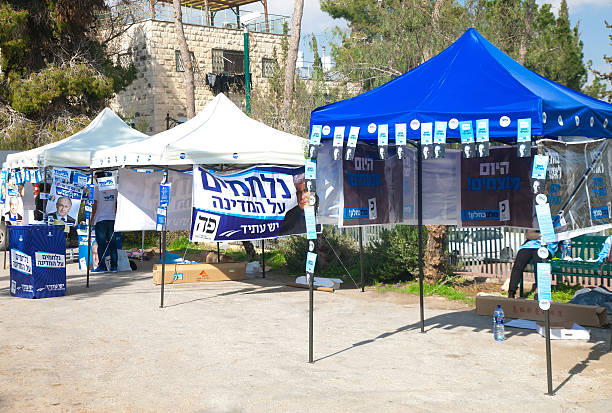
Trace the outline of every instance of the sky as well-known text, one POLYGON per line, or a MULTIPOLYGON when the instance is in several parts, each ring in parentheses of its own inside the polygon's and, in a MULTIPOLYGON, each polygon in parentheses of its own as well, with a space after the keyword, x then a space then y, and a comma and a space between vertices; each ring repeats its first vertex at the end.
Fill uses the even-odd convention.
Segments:
MULTIPOLYGON (((593 60, 593 68, 608 72, 611 68, 603 61, 603 55, 612 56, 612 47, 608 36, 612 32, 605 28, 604 19, 612 24, 612 0, 567 0, 572 27, 578 23, 584 45, 583 50, 585 64, 587 60, 593 60)), ((312 61, 312 54, 309 49, 308 42, 308 36, 313 33, 317 36, 319 45, 324 45, 333 40, 332 31, 335 26, 346 28, 348 23, 344 20, 334 20, 326 13, 321 11, 319 0, 304 0, 304 9, 302 23, 302 34, 300 44, 300 50, 304 51, 305 61, 312 61)), ((289 16, 293 15, 293 0, 268 0, 268 13, 289 16)), ((551 0, 545 1, 537 0, 537 4, 548 3, 552 4, 555 14, 558 9, 561 0, 551 0)), ((244 7, 246 9, 258 9, 256 3, 244 7)))

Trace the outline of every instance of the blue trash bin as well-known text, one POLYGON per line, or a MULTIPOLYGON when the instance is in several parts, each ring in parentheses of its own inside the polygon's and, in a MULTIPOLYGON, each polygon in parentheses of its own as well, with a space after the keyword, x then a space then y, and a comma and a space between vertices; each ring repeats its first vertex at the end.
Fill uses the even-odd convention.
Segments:
POLYGON ((63 225, 45 226, 41 225, 33 226, 9 226, 10 274, 10 295, 25 298, 43 298, 61 296, 66 294, 66 261, 65 234, 63 225))

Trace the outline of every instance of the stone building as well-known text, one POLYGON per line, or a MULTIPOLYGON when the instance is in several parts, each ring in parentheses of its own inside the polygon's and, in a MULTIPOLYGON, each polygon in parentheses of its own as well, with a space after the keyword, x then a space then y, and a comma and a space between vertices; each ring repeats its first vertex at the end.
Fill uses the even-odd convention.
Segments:
MULTIPOLYGON (((131 120, 138 129, 150 135, 161 131, 185 119, 184 67, 180 53, 174 25, 171 3, 156 2, 150 9, 144 8, 137 22, 132 24, 117 40, 115 45, 119 60, 122 64, 134 63, 137 70, 137 77, 126 90, 118 94, 111 104, 111 108, 131 120)), ((183 26, 189 49, 192 54, 195 80, 196 114, 218 93, 223 90, 238 106, 245 107, 244 82, 244 37, 239 18, 244 16, 237 6, 229 9, 225 5, 226 11, 231 10, 236 18, 233 22, 221 21, 211 9, 204 11, 187 7, 183 8, 183 26)), ((280 55, 283 23, 288 17, 267 15, 267 9, 265 15, 254 19, 252 14, 248 23, 250 43, 249 54, 252 89, 267 87, 274 63, 274 48, 280 55)), ((223 0, 223 4, 235 3, 239 5, 254 2, 242 0, 223 0)), ((215 1, 208 0, 209 5, 215 1)))

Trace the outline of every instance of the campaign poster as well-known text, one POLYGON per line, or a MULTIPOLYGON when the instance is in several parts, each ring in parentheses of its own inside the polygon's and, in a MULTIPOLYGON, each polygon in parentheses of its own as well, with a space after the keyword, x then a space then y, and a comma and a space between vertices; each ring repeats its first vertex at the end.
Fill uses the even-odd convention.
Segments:
POLYGON ((506 226, 530 228, 534 227, 534 215, 533 211, 534 199, 530 177, 532 166, 532 157, 521 158, 517 156, 516 149, 511 147, 491 148, 488 157, 480 158, 461 158, 461 221, 463 226, 483 227, 492 226, 506 226))
POLYGON ((53 180, 46 206, 46 212, 48 217, 62 221, 66 224, 71 226, 75 226, 77 221, 79 211, 83 192, 83 182, 73 181, 73 176, 79 172, 61 168, 55 168, 53 172, 53 180))
POLYGON ((259 166, 228 174, 215 173, 194 165, 193 173, 191 239, 194 242, 266 239, 280 236, 306 233, 305 206, 316 204, 315 187, 308 190, 303 167, 294 168, 275 166, 259 166))
POLYGON ((3 173, 0 179, 0 188, 1 194, 0 198, 4 200, 2 204, 2 215, 1 219, 4 223, 12 225, 23 225, 24 209, 23 200, 20 188, 15 182, 15 180, 7 174, 3 173))
POLYGON ((612 179, 612 151, 606 139, 573 143, 549 140, 542 140, 538 142, 538 148, 539 154, 548 157, 548 163, 545 180, 535 180, 533 184, 538 186, 538 190, 546 195, 550 208, 555 232, 558 240, 568 239, 579 235, 603 230, 612 227, 611 209, 612 195, 610 191, 612 179))

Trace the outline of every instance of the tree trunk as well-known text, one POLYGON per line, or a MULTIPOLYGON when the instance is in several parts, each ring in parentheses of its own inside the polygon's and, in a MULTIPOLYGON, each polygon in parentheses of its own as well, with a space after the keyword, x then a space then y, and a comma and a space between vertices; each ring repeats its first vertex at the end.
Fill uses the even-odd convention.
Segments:
POLYGON ((439 26, 440 10, 443 0, 434 0, 432 11, 431 19, 431 23, 432 29, 431 38, 427 41, 426 46, 424 50, 423 57, 424 62, 428 60, 433 57, 436 53, 435 47, 436 41, 436 37, 440 35, 439 30, 439 26))
POLYGON ((286 68, 283 100, 281 112, 285 118, 285 123, 286 123, 292 101, 295 76, 295 70, 301 32, 301 23, 303 11, 304 0, 294 0, 294 10, 293 12, 288 54, 286 64, 286 68))
POLYGON ((183 28, 181 4, 180 0, 173 0, 174 16, 175 30, 184 68, 184 69, 186 104, 186 114, 188 119, 195 117, 195 92, 193 67, 193 63, 189 51, 183 28))
POLYGON ((530 36, 532 36, 533 21, 534 19, 533 14, 535 7, 535 0, 528 0, 526 4, 526 8, 525 23, 523 33, 522 32, 519 48, 519 52, 518 61, 521 65, 525 65, 526 61, 526 56, 530 41, 530 36))
POLYGON ((256 251, 254 245, 251 241, 242 241, 243 246, 247 255, 249 259, 249 261, 254 261, 256 256, 256 251))
POLYGON ((436 282, 446 278, 447 263, 445 253, 445 247, 448 230, 447 226, 443 225, 427 225, 427 243, 425 251, 425 259, 424 278, 432 282, 436 282))

